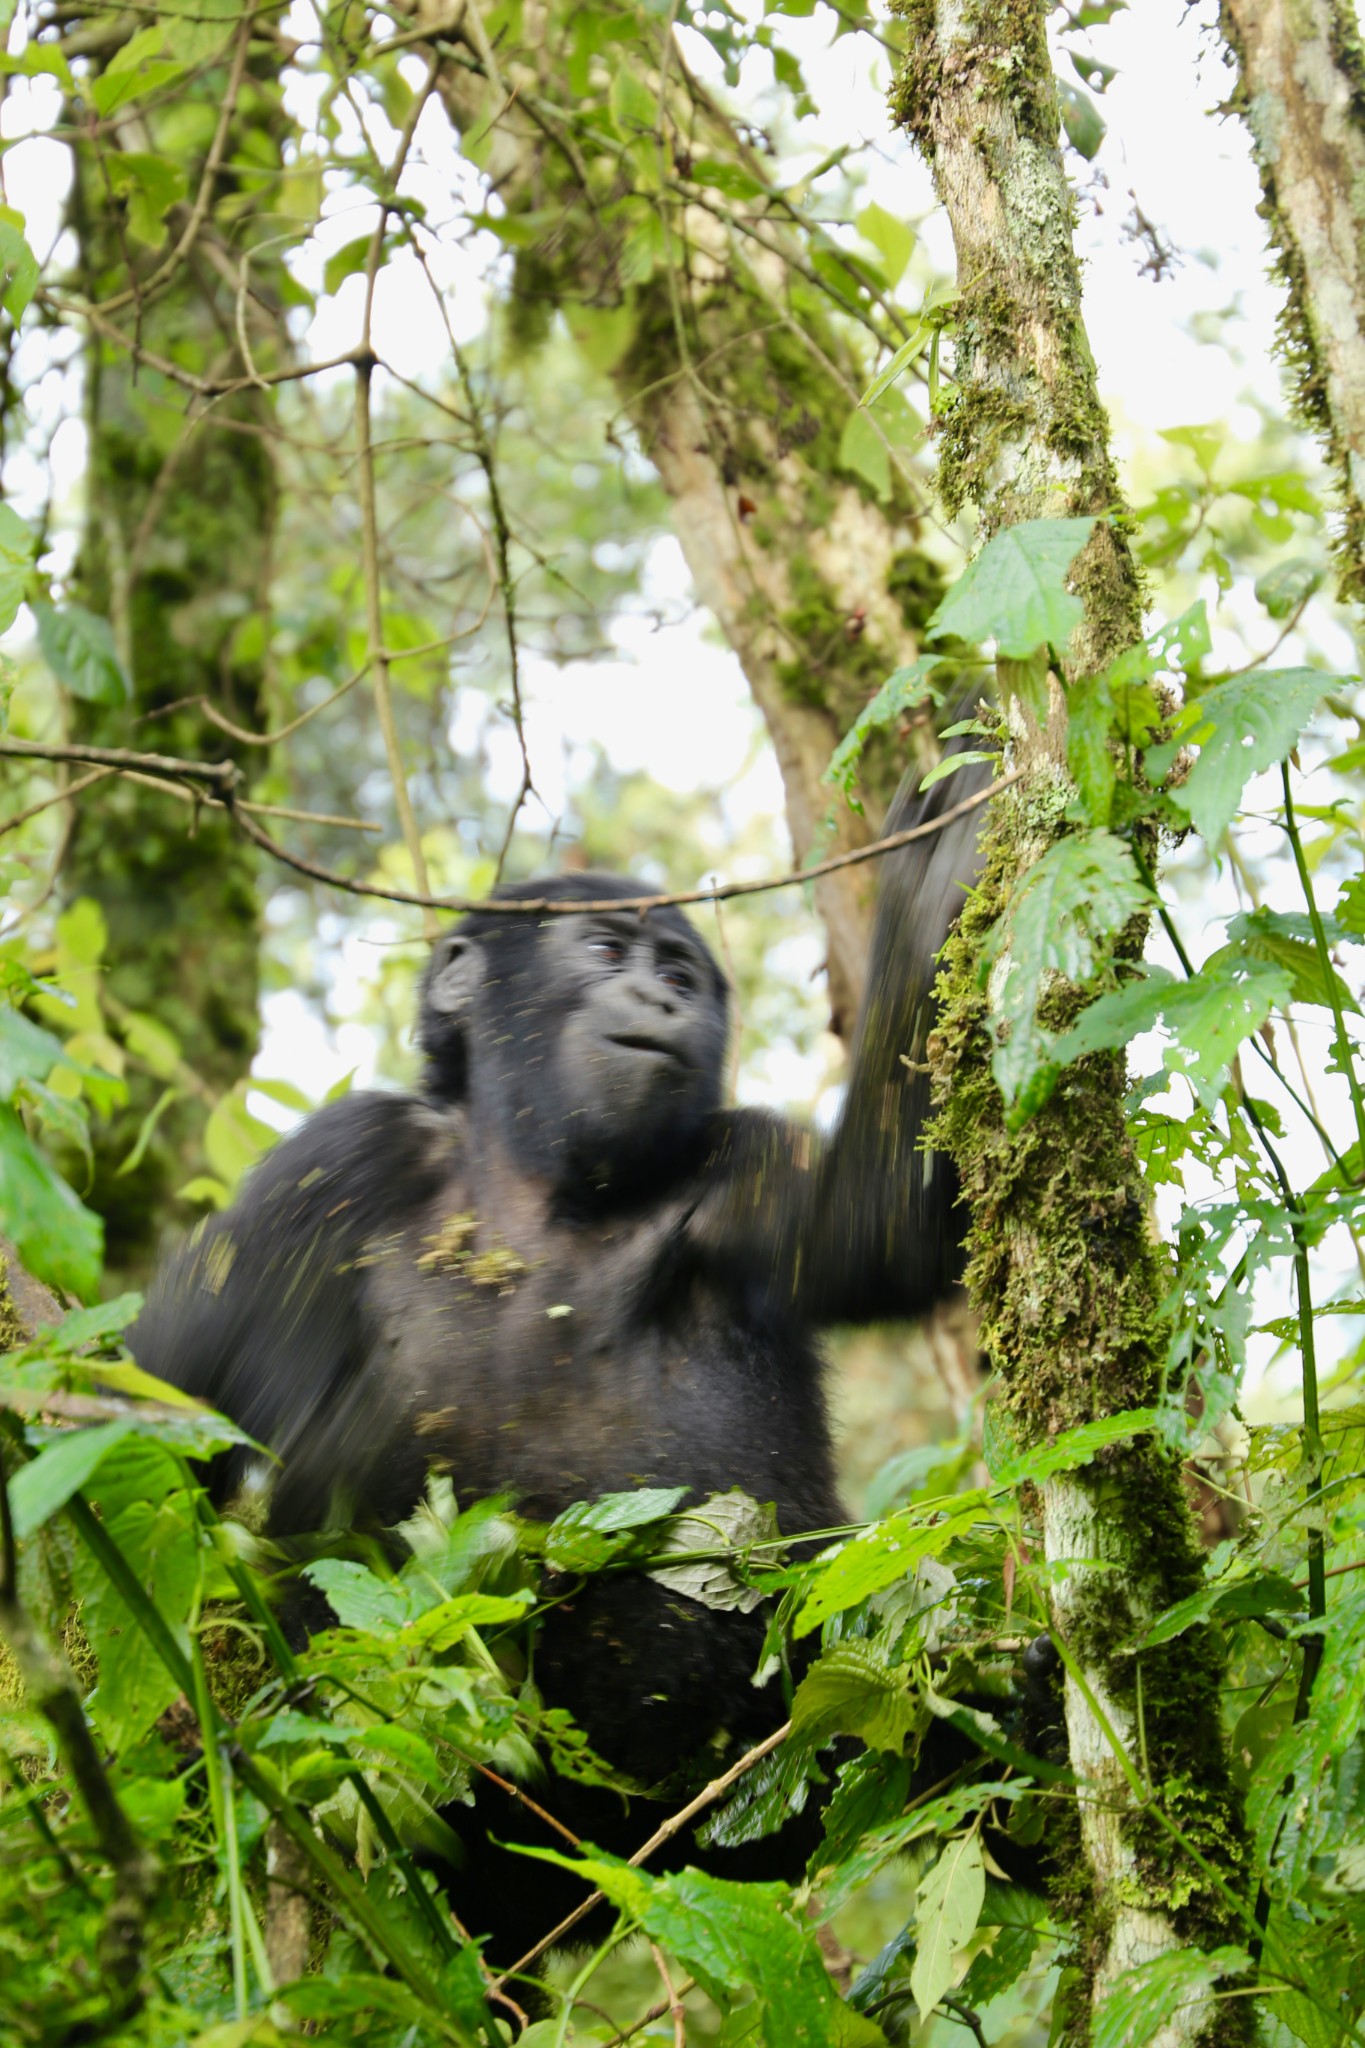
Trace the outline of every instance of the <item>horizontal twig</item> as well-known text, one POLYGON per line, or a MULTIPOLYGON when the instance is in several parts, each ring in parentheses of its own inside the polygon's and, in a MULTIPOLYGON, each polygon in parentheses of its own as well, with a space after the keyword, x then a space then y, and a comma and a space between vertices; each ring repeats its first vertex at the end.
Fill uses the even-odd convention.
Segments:
MULTIPOLYGON (((246 837, 280 863, 324 885, 355 896, 460 914, 493 908, 503 917, 639 912, 726 901, 810 883, 843 869, 870 861, 941 832, 1019 780, 1021 771, 1013 770, 935 818, 806 867, 751 881, 726 882, 688 891, 654 893, 631 898, 567 900, 550 897, 514 901, 424 894, 357 880, 288 851, 258 825, 236 793, 243 772, 231 761, 213 763, 124 750, 0 738, 0 756, 93 764, 132 776, 145 773, 160 782, 203 781, 219 791, 221 799, 246 837)), ((364 827, 360 822, 297 812, 299 819, 364 827)))

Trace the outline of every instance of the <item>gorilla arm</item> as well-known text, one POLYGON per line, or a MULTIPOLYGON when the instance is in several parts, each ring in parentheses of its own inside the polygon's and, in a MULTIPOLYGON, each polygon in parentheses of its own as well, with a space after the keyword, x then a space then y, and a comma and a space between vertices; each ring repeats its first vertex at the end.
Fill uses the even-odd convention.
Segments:
MULTIPOLYGON (((382 1339, 367 1313, 364 1262, 367 1247, 396 1231, 434 1197, 451 1172, 458 1137, 456 1119, 408 1096, 360 1092, 322 1108, 252 1171, 230 1212, 209 1218, 159 1273, 128 1342, 140 1365, 226 1412, 285 1463, 272 1502, 272 1525, 284 1530, 322 1527, 348 1504, 330 1497, 343 1473, 350 1493, 366 1491, 367 1467, 391 1453, 390 1433, 367 1410, 375 1389, 371 1367, 382 1339)), ((215 1492, 226 1496, 239 1484, 252 1454, 235 1451, 215 1467, 215 1492)))
MULTIPOLYGON (((950 1292, 958 1277, 960 1230, 954 1215, 958 1188, 949 1160, 922 1145, 932 1106, 926 1063, 939 951, 978 871, 983 809, 972 810, 933 836, 883 858, 869 978, 852 1043, 845 1101, 838 1125, 828 1138, 763 1113, 739 1110, 726 1117, 708 1191, 692 1217, 691 1233, 703 1252, 770 1312, 814 1323, 863 1322, 922 1314, 950 1292)), ((959 771, 917 795, 918 770, 906 777, 885 822, 886 835, 930 822, 985 786, 990 773, 975 767, 959 771)))

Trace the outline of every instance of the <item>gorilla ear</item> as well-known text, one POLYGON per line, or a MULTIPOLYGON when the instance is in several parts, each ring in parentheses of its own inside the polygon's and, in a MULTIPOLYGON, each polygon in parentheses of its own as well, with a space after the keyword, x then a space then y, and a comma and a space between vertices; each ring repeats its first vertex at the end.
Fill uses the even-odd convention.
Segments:
POLYGON ((438 1016, 456 1018, 465 1012, 484 980, 484 969, 481 951, 474 941, 457 933, 441 936, 434 948, 424 991, 425 1007, 438 1016))

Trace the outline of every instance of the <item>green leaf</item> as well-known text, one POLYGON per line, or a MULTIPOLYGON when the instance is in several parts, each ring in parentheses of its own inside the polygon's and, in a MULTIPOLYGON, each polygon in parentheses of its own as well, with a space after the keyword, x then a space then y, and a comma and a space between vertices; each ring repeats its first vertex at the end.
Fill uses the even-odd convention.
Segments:
POLYGON ((167 158, 146 152, 126 150, 106 152, 103 162, 113 190, 127 200, 128 230, 134 238, 154 249, 166 241, 165 214, 185 197, 186 177, 182 168, 167 158))
MULTIPOLYGON (((1212 687, 1182 709, 1174 724, 1177 745, 1197 744, 1200 752, 1184 783, 1168 792, 1173 803, 1188 816, 1208 845, 1217 846, 1236 812, 1242 791, 1251 777, 1285 760, 1323 696, 1344 679, 1303 668, 1279 671, 1251 672, 1212 687)), ((1163 760, 1170 748, 1159 750, 1163 760)))
POLYGON ((1097 1452, 1109 1445, 1155 1429, 1159 1412, 1154 1408, 1143 1408, 1106 1417, 1075 1427, 1026 1452, 991 1462, 992 1476, 1000 1485, 1015 1488, 1027 1482, 1039 1483, 1059 1471, 1076 1469, 1092 1461, 1097 1452))
POLYGON ((935 695, 930 678, 934 669, 942 664, 939 656, 920 656, 913 663, 896 669, 861 713, 834 751, 823 779, 840 787, 853 803, 852 790, 858 763, 872 732, 894 723, 908 711, 935 695))
POLYGON ((798 1637, 808 1633, 835 1614, 855 1605, 910 1573, 924 1557, 937 1556, 958 1537, 967 1534, 980 1513, 987 1497, 980 1492, 952 1497, 952 1512, 932 1521, 922 1508, 901 1510, 831 1552, 797 1617, 793 1632, 798 1637))
POLYGON ((637 1545, 639 1530, 665 1519, 678 1505, 687 1491, 686 1487, 666 1489, 643 1489, 606 1495, 592 1501, 574 1503, 554 1520, 546 1534, 545 1557, 550 1568, 565 1573, 596 1572, 613 1558, 637 1545))
MULTIPOLYGON (((1265 907, 1253 912, 1240 914, 1228 922, 1229 946, 1212 955, 1205 965, 1205 972, 1222 964, 1229 956, 1263 961, 1281 968, 1289 975, 1293 1002, 1331 1007, 1334 995, 1343 1010, 1359 1012, 1359 1004, 1347 984, 1329 963, 1325 968, 1318 952, 1310 918, 1304 913, 1278 913, 1265 907)), ((1329 932, 1329 944, 1335 938, 1349 940, 1354 934, 1329 932)))
POLYGON ((976 1929, 984 1899, 985 1875, 979 1839, 974 1831, 949 1842, 916 1890, 917 1951, 911 1973, 911 1987, 923 2022, 946 1992, 950 1990, 966 1965, 958 1962, 958 1954, 976 1929))
MULTIPOLYGON (((179 1682, 108 1579, 91 1559, 84 1560, 81 1574, 85 1589, 81 1617, 99 1664, 99 1683, 88 1705, 101 1735, 110 1749, 125 1750, 141 1739, 180 1692, 179 1682)), ((107 1524, 109 1536, 135 1573, 136 1578, 184 1650, 189 1648, 185 1624, 199 1581, 198 1529, 192 1503, 183 1491, 175 1491, 157 1504, 135 1500, 107 1524)))
POLYGON ((1149 967, 1122 989, 1102 997, 1081 1013, 1073 1027, 1054 1042, 1053 1055, 1063 1065, 1097 1051, 1123 1048, 1133 1037, 1163 1022, 1178 1041, 1163 1056, 1167 1071, 1186 1075, 1208 1108, 1216 1104, 1239 1046, 1247 1036, 1260 1029, 1272 1011, 1289 1000, 1290 979, 1283 969, 1268 963, 1225 955, 1183 982, 1160 967, 1149 967))
POLYGON ((742 1490, 714 1496, 670 1520, 662 1541, 655 1546, 649 1574, 657 1583, 715 1610, 751 1612, 761 1602, 761 1591, 744 1583, 728 1558, 693 1555, 775 1540, 779 1531, 774 1507, 757 1503, 742 1490), (677 1555, 679 1564, 659 1564, 659 1557, 677 1555))
POLYGON ((1108 676, 1077 677, 1067 688, 1067 762, 1078 789, 1088 823, 1106 828, 1111 820, 1116 770, 1110 743, 1114 714, 1114 701, 1108 676))
POLYGON ((352 275, 364 273, 367 267, 372 237, 368 235, 353 239, 332 253, 325 263, 323 275, 324 292, 330 296, 336 293, 345 279, 352 275))
POLYGON ((108 621, 71 602, 59 610, 45 600, 33 605, 41 650, 56 679, 83 701, 121 705, 132 698, 132 686, 120 662, 108 621))
POLYGON ((85 1299, 97 1290, 103 1243, 103 1226, 100 1218, 87 1208, 32 1141, 12 1108, 0 1106, 0 1226, 13 1240, 25 1265, 40 1280, 85 1299))
POLYGON ((894 291, 908 265, 916 243, 916 234, 908 224, 873 201, 857 215, 857 226, 864 238, 881 256, 887 284, 894 291))
POLYGON ((398 1582, 381 1579, 362 1564, 351 1560, 324 1558, 304 1566, 304 1575, 320 1588, 343 1626, 380 1634, 400 1629, 411 1619, 408 1595, 398 1582))
POLYGON ((80 89, 87 94, 100 115, 107 119, 121 108, 139 97, 156 91, 183 73, 185 66, 179 62, 161 59, 157 56, 165 43, 166 28, 159 24, 138 31, 115 52, 98 77, 80 80, 80 89))
MULTIPOLYGON (((1184 1946, 1169 1951, 1118 1976, 1092 2018, 1092 2048, 1148 2048, 1178 2011, 1193 2006, 1206 2007, 1209 2020, 1217 2009, 1207 1994, 1223 1977, 1245 1975, 1255 1967, 1244 1949, 1224 1945, 1207 1952, 1184 1946)), ((1191 2013, 1185 2010, 1181 2036, 1192 2038, 1197 2030, 1191 2013)))
POLYGON ((1165 1610, 1153 1623, 1142 1640, 1142 1647, 1150 1647, 1174 1639, 1194 1624, 1215 1617, 1228 1620, 1277 1612, 1301 1612, 1305 1601, 1297 1588, 1280 1574, 1258 1572, 1230 1583, 1213 1582, 1165 1610))
POLYGON ((837 459, 840 467, 861 476, 870 486, 880 500, 889 496, 891 485, 890 459, 883 439, 862 407, 855 407, 846 420, 841 437, 837 459))
POLYGON ((1321 585, 1325 571, 1322 564, 1302 557, 1294 557, 1280 563, 1263 574, 1254 584, 1254 595, 1272 619, 1281 620, 1289 618, 1321 585))
POLYGON ((23 1080, 46 1080, 53 1067, 66 1062, 65 1051, 61 1041, 16 1010, 0 1007, 0 1099, 10 1101, 23 1080))
POLYGON ((1353 936, 1365 937, 1365 873, 1360 873, 1350 878, 1343 884, 1335 911, 1336 920, 1346 932, 1353 936))
POLYGON ((1082 601, 1066 590, 1067 572, 1094 530, 1095 519, 1038 519, 1009 527, 988 542, 939 604, 928 629, 929 639, 955 636, 972 643, 994 639, 1002 656, 1023 658, 1044 645, 1063 649, 1083 615, 1082 601))
POLYGON ((792 1703, 792 1741, 815 1749, 840 1734, 860 1735, 871 1749, 902 1753, 907 1737, 923 1724, 927 1713, 919 1694, 910 1692, 908 1667, 890 1665, 869 1642, 851 1639, 839 1642, 821 1656, 799 1685, 792 1703))
POLYGON ((39 279, 39 265, 25 237, 25 217, 13 208, 0 205, 0 300, 16 326, 33 298, 39 279))
POLYGON ((620 135, 629 140, 642 132, 653 133, 659 125, 660 115, 658 94, 650 89, 627 62, 618 58, 610 87, 609 102, 612 119, 620 135))
POLYGON ((1039 998, 1050 975, 1083 985, 1098 965, 1102 940, 1121 929, 1149 899, 1125 842, 1107 831, 1080 832, 1055 842, 1024 877, 988 943, 989 958, 1005 952, 1007 963, 1003 984, 992 975, 995 1040, 992 1070, 1017 1126, 1039 1104, 1030 1086, 1045 1075, 1053 1041, 1036 1017, 1039 998))
POLYGON ((732 1847, 771 1835, 806 1808, 812 1783, 824 1782, 811 1750, 790 1738, 777 1749, 744 1774, 726 1802, 696 1829, 696 1839, 702 1847, 732 1847))
POLYGON ((118 1419, 62 1433, 33 1460, 19 1469, 9 1481, 10 1505, 17 1539, 26 1540, 86 1485, 104 1457, 135 1429, 131 1418, 118 1419))
POLYGON ((8 630, 13 623, 25 595, 34 558, 35 544, 31 531, 7 503, 0 502, 0 634, 8 630))
POLYGON ((1065 80, 1057 79, 1056 86, 1062 123, 1069 142, 1083 158, 1089 161, 1095 157, 1107 131, 1106 123, 1089 94, 1065 80))

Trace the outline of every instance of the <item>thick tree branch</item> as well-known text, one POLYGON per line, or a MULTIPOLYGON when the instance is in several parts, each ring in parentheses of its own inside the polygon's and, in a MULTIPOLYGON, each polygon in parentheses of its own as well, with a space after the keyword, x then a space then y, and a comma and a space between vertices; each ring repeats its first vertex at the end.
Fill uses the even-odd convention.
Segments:
POLYGON ((1349 0, 1221 0, 1220 25, 1239 79, 1232 102, 1247 123, 1264 196, 1262 208, 1286 293, 1281 325, 1300 407, 1322 436, 1343 500, 1342 586, 1345 594, 1365 599, 1365 66, 1356 11, 1349 0))

